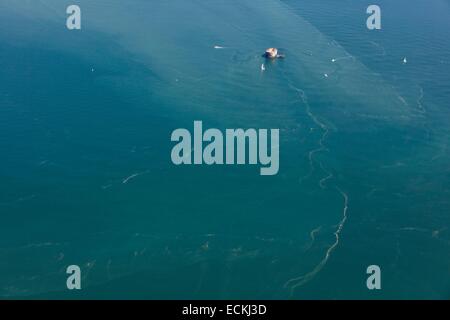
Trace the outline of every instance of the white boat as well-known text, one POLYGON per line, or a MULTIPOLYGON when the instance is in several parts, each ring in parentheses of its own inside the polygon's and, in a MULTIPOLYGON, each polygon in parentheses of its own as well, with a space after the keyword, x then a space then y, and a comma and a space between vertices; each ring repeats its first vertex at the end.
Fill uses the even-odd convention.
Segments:
POLYGON ((265 53, 265 57, 273 59, 278 57, 278 49, 274 48, 270 48, 266 49, 265 53))

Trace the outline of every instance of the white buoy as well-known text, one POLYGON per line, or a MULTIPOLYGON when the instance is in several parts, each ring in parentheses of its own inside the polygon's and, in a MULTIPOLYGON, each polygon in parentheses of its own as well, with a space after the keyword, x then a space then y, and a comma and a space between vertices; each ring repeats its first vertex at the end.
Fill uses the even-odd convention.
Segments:
POLYGON ((406 56, 403 60, 403 63, 406 64, 407 62, 406 56))
POLYGON ((328 74, 326 73, 323 75, 327 78, 328 78, 328 74))

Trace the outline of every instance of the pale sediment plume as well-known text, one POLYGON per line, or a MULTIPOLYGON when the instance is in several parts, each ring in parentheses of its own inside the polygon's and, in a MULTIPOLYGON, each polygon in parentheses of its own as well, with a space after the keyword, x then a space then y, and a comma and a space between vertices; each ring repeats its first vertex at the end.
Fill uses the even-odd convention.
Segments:
MULTIPOLYGON (((327 150, 324 144, 329 132, 329 127, 319 120, 317 116, 313 112, 312 114, 311 108, 306 95, 302 89, 297 88, 288 82, 290 88, 291 88, 297 92, 301 100, 305 107, 305 111, 308 116, 313 122, 316 125, 322 130, 322 134, 318 142, 318 147, 308 152, 309 170, 307 174, 299 179, 300 184, 301 183, 312 175, 315 169, 314 162, 314 154, 327 150)), ((320 164, 323 171, 326 172, 321 163, 320 164)), ((319 183, 322 187, 322 179, 319 183)), ((327 172, 328 176, 331 174, 327 172)), ((326 180, 330 178, 324 179, 326 180)))
POLYGON ((127 182, 134 178, 140 175, 138 174, 140 173, 137 173, 133 174, 125 178, 122 182, 124 184, 129 183, 127 182))

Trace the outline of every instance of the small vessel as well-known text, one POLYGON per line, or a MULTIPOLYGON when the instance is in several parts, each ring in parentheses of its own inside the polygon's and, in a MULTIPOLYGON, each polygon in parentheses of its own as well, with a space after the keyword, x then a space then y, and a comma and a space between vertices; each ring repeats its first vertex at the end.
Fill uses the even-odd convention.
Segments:
POLYGON ((261 66, 261 71, 265 71, 265 66, 263 63, 261 66))
POLYGON ((407 62, 406 56, 403 60, 403 63, 406 64, 407 62))
POLYGON ((265 53, 265 57, 268 58, 274 59, 278 57, 278 49, 276 48, 269 48, 267 49, 266 49, 265 53))
POLYGON ((276 59, 285 58, 285 55, 283 54, 279 54, 278 49, 276 48, 268 48, 263 55, 263 57, 270 59, 276 59))

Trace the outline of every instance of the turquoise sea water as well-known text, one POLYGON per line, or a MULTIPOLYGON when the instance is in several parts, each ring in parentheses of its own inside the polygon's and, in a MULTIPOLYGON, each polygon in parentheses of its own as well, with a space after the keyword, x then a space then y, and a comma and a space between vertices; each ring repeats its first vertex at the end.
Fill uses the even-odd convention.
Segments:
POLYGON ((382 11, 382 31, 368 31, 365 11, 369 1, 222 0, 118 1, 4 0, 0 3, 0 219, 0 298, 193 298, 344 299, 349 298, 450 299, 450 169, 449 165, 450 69, 450 3, 446 1, 379 1, 382 11), (170 159, 170 133, 177 128, 192 128, 194 120, 201 120, 206 128, 280 128, 280 170, 277 176, 260 176, 257 166, 174 166, 170 159), (66 266, 75 264, 82 268, 82 291, 75 292, 66 290, 66 266), (82 29, 76 32, 65 29, 67 5, 78 4, 82 11, 82 29), (382 269, 382 291, 368 291, 366 268, 374 263, 382 269), (287 58, 268 63, 261 56, 266 47, 279 47, 287 58))

